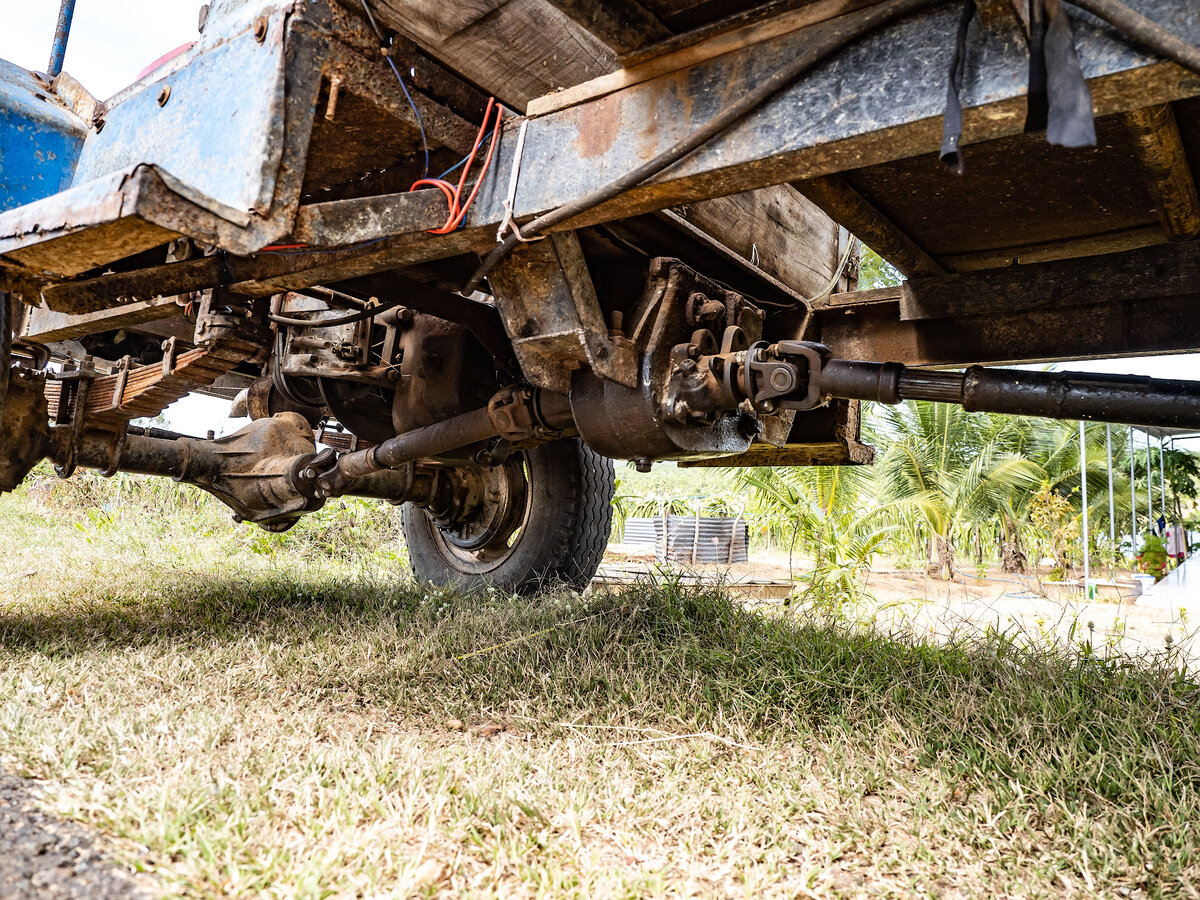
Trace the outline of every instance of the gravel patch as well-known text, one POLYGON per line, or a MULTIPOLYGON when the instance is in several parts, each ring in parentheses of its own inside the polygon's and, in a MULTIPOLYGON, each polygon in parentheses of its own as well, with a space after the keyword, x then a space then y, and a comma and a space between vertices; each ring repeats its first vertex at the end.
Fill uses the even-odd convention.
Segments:
POLYGON ((32 782, 0 772, 0 900, 87 898, 91 900, 142 900, 155 895, 149 888, 112 862, 102 845, 103 839, 82 825, 54 817, 41 809, 37 802, 38 790, 32 782))

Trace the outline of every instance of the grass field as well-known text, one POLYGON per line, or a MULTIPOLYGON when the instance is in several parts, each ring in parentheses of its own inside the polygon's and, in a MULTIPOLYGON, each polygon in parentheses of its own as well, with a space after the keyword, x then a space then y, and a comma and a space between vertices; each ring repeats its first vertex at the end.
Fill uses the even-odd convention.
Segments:
POLYGON ((656 896, 1196 896, 1200 873, 1200 693, 1167 654, 1140 662, 987 635, 939 645, 811 617, 754 614, 714 590, 686 591, 667 582, 596 596, 553 595, 531 600, 432 591, 410 583, 389 512, 365 503, 315 517, 282 539, 235 525, 197 493, 124 482, 40 483, 0 500, 0 768, 47 781, 54 808, 112 834, 124 861, 151 870, 164 892, 196 896, 656 896), (116 513, 114 493, 123 490, 131 504, 116 513))

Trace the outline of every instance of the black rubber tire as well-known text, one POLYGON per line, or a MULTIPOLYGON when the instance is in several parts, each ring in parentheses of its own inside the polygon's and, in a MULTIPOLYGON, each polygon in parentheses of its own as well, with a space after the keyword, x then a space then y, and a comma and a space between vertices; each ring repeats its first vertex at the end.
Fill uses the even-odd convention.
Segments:
POLYGON ((490 586, 509 593, 531 594, 560 585, 583 591, 596 572, 610 537, 615 477, 612 461, 591 451, 578 439, 564 439, 525 451, 529 485, 529 506, 526 520, 508 555, 485 572, 473 571, 447 552, 444 541, 439 540, 437 523, 422 509, 405 504, 402 511, 402 524, 413 573, 420 579, 437 585, 456 584, 467 587, 490 586))

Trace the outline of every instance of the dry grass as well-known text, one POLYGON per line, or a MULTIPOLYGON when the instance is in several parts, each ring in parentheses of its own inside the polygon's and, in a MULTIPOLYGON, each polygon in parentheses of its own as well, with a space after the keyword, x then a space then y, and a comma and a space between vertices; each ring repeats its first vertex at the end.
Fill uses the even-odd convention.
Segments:
POLYGON ((798 896, 1195 896, 1200 874, 1200 694, 1168 657, 1136 663, 990 637, 937 646, 833 623, 754 615, 715 591, 689 591, 667 582, 597 597, 551 596, 530 601, 429 591, 405 581, 401 556, 375 508, 354 506, 367 547, 354 555, 333 518, 315 520, 300 535, 264 541, 197 500, 136 495, 132 511, 90 516, 81 502, 105 497, 56 497, 35 489, 0 504, 0 766, 48 781, 60 809, 146 849, 130 857, 157 873, 166 891, 194 896, 647 895, 798 896))

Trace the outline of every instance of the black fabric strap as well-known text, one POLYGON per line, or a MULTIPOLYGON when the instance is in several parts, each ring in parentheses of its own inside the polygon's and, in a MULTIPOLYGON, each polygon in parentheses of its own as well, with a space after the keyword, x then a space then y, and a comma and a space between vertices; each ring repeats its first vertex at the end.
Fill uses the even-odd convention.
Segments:
POLYGON ((1024 129, 1026 133, 1043 132, 1047 127, 1049 107, 1047 67, 1045 53, 1046 25, 1045 9, 1042 0, 1028 0, 1029 28, 1029 62, 1027 96, 1027 115, 1024 129))
MULTIPOLYGON (((1028 0, 1030 53, 1025 131, 1031 133, 1045 131, 1048 143, 1071 148, 1095 146, 1096 138, 1091 96, 1076 53, 1070 22, 1059 0, 1028 0)), ((950 66, 940 159, 952 171, 962 175, 964 165, 960 146, 962 133, 962 106, 960 96, 963 84, 968 31, 975 12, 975 0, 966 0, 960 20, 950 66)))
POLYGON ((1075 148, 1092 146, 1096 144, 1092 99, 1076 53, 1069 20, 1059 0, 1044 0, 1046 19, 1045 53, 1049 100, 1047 140, 1053 145, 1075 148))
POLYGON ((946 106, 943 123, 943 136, 940 154, 940 161, 954 172, 961 175, 963 171, 963 163, 960 148, 962 129, 962 108, 960 96, 963 84, 968 30, 975 13, 975 0, 966 0, 960 20, 954 49, 949 69, 946 106))

